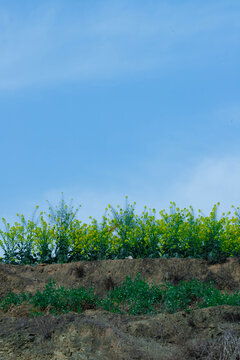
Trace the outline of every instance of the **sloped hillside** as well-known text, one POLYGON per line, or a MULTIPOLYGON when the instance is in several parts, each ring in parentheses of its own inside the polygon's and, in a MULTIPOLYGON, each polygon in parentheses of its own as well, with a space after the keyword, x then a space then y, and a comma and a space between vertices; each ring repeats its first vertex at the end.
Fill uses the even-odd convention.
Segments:
MULTIPOLYGON (((114 313, 92 306, 86 306, 81 313, 72 311, 68 313, 56 316, 50 313, 50 307, 45 309, 41 316, 32 317, 33 305, 23 301, 20 305, 10 305, 8 309, 0 310, 0 359, 126 359, 176 359, 176 357, 186 359, 220 359, 220 353, 223 359, 238 359, 240 355, 240 307, 227 305, 211 306, 204 308, 192 307, 191 311, 159 312, 149 314, 131 315, 114 313)), ((191 259, 151 259, 124 260, 87 261, 64 264, 43 264, 32 266, 0 264, 0 296, 2 300, 10 292, 35 294, 37 290, 43 291, 50 278, 55 280, 57 287, 74 288, 84 287, 88 290, 92 285, 97 295, 104 298, 108 292, 121 285, 127 276, 136 277, 138 273, 148 282, 158 285, 170 282, 175 285, 183 281, 189 281, 193 278, 207 284, 212 281, 214 286, 222 292, 234 293, 240 289, 240 266, 238 258, 228 258, 225 263, 210 265, 205 260, 191 259)))

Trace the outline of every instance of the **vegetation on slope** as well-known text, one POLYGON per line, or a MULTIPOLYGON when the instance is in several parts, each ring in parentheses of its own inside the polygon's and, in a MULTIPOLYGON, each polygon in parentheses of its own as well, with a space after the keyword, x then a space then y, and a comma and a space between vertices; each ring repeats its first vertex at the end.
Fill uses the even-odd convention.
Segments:
POLYGON ((91 309, 102 308, 107 311, 122 314, 134 315, 163 312, 174 313, 181 310, 190 311, 197 308, 203 308, 220 305, 225 305, 240 306, 240 295, 238 291, 231 294, 225 293, 221 294, 219 290, 214 287, 212 283, 207 284, 193 279, 188 282, 182 281, 178 285, 174 285, 170 282, 163 285, 155 285, 147 283, 144 278, 142 280, 139 273, 136 278, 126 277, 126 279, 120 286, 108 291, 105 297, 101 298, 94 294, 94 288, 87 289, 80 287, 76 289, 67 289, 63 287, 57 288, 55 281, 50 279, 42 293, 38 289, 35 294, 29 293, 24 293, 18 294, 10 292, 0 300, 0 307, 6 312, 12 304, 17 306, 25 302, 33 305, 32 312, 32 316, 40 315, 47 309, 51 313, 55 315, 59 315, 63 313, 74 312, 80 313, 87 309, 91 309))

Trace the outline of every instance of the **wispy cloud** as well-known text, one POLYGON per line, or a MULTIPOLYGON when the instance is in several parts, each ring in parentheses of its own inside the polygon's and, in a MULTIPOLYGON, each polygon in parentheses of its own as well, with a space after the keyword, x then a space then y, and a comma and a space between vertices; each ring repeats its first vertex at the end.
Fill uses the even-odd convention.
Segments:
MULTIPOLYGON (((164 209, 169 212, 170 201, 175 201, 177 205, 180 209, 187 208, 192 205, 196 216, 198 216, 198 209, 202 210, 204 216, 208 216, 214 204, 220 201, 220 206, 218 210, 218 216, 221 217, 223 212, 234 211, 230 205, 240 206, 239 184, 240 172, 240 157, 228 155, 224 157, 211 157, 203 159, 192 168, 186 168, 181 172, 176 172, 175 177, 168 187, 158 188, 149 181, 147 176, 139 182, 135 178, 135 190, 132 185, 124 188, 108 189, 98 188, 98 190, 83 188, 76 186, 48 190, 39 195, 35 200, 24 198, 15 199, 14 206, 10 206, 12 213, 4 213, 4 217, 12 224, 17 221, 17 217, 13 214, 18 212, 23 213, 27 219, 31 219, 35 206, 39 205, 41 211, 46 211, 48 214, 48 200, 53 207, 58 206, 61 196, 61 192, 63 192, 66 203, 70 205, 70 200, 73 199, 73 205, 75 209, 82 204, 77 216, 83 222, 89 223, 89 215, 101 221, 106 207, 110 204, 115 207, 119 204, 125 209, 125 195, 129 195, 129 201, 132 205, 136 200, 136 213, 139 214, 143 211, 144 204, 159 211, 164 209)), ((0 256, 3 254, 0 248, 0 256)))
POLYGON ((205 158, 194 167, 188 170, 186 176, 180 180, 176 181, 173 185, 171 190, 171 196, 177 204, 183 207, 192 205, 196 214, 198 209, 202 210, 206 216, 207 216, 212 209, 213 205, 220 201, 219 216, 223 212, 231 211, 231 206, 236 207, 240 205, 239 185, 240 171, 240 156, 235 156, 227 155, 224 157, 213 157, 205 158))
POLYGON ((124 186, 119 185, 108 189, 103 186, 96 188, 77 186, 68 186, 53 189, 49 189, 38 195, 34 200, 29 198, 19 196, 19 198, 15 199, 14 208, 10 205, 11 213, 4 213, 4 217, 11 223, 17 220, 15 214, 18 212, 24 214, 28 220, 32 216, 35 206, 39 205, 41 211, 46 211, 48 214, 48 204, 47 199, 53 207, 58 206, 62 191, 67 204, 73 199, 73 205, 75 209, 81 205, 78 215, 79 219, 85 222, 89 222, 89 215, 101 221, 103 215, 106 207, 110 204, 115 208, 118 204, 125 209, 125 196, 128 195, 128 199, 131 204, 136 201, 136 213, 141 214, 145 205, 149 208, 154 208, 158 211, 163 210, 169 211, 170 201, 174 201, 180 209, 187 208, 192 205, 197 217, 199 208, 205 216, 208 216, 214 205, 220 202, 218 214, 220 217, 223 212, 233 211, 231 205, 235 207, 240 206, 239 184, 240 172, 240 156, 228 155, 224 157, 206 157, 198 162, 192 167, 185 166, 181 171, 176 169, 173 179, 169 181, 169 185, 159 186, 149 178, 147 166, 145 170, 146 175, 140 179, 136 178, 130 178, 129 183, 124 186))
POLYGON ((231 45, 231 53, 235 53, 234 48, 239 41, 236 34, 239 29, 239 20, 240 9, 235 1, 229 1, 235 6, 224 6, 224 2, 216 2, 194 6, 184 3, 178 5, 156 4, 147 5, 141 2, 101 2, 101 6, 96 2, 82 11, 73 1, 63 1, 59 2, 46 2, 40 7, 30 11, 22 16, 13 13, 6 8, 2 9, 0 41, 0 90, 16 89, 34 85, 54 84, 60 82, 115 77, 143 72, 156 71, 160 74, 169 69, 183 66, 187 64, 205 64, 214 56, 225 53, 231 45), (207 59, 203 52, 208 53, 207 59), (219 35, 216 38, 216 29, 219 35))

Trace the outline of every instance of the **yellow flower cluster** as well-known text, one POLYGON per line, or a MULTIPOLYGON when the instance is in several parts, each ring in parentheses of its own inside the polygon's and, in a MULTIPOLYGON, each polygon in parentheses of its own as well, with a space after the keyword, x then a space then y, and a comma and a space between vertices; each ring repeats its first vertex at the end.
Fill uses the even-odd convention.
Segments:
POLYGON ((214 205, 213 209, 208 217, 200 216, 195 219, 193 208, 180 210, 172 201, 169 215, 163 210, 158 213, 161 217, 157 218, 156 210, 145 208, 140 217, 134 213, 134 208, 131 204, 124 210, 118 205, 116 210, 109 205, 106 210, 112 212, 106 216, 103 216, 101 224, 90 217, 90 224, 83 223, 75 218, 73 212, 64 217, 58 214, 55 223, 50 225, 44 218, 43 213, 40 213, 40 223, 36 224, 32 221, 26 221, 23 215, 19 216, 21 222, 11 225, 2 219, 6 231, 0 230, 0 245, 4 251, 4 261, 13 263, 45 261, 57 261, 58 251, 65 252, 66 258, 70 260, 82 260, 115 259, 130 256, 134 258, 153 257, 193 257, 219 259, 223 257, 240 255, 240 216, 237 208, 234 216, 230 219, 224 215, 219 221, 216 215, 218 204, 214 205))

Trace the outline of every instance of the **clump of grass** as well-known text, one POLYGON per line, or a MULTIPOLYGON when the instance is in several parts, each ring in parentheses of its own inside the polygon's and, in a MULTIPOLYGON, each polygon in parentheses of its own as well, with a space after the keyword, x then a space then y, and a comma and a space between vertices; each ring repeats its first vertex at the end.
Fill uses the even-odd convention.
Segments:
POLYGON ((213 280, 209 283, 204 283, 195 279, 190 280, 192 281, 181 281, 178 285, 174 285, 170 282, 166 283, 165 287, 162 291, 163 297, 163 301, 165 308, 165 310, 171 313, 174 313, 181 310, 190 311, 193 306, 200 308, 218 305, 223 305, 221 304, 226 303, 226 299, 221 295, 220 291, 213 286, 213 280))
POLYGON ((63 287, 57 288, 54 280, 50 280, 42 293, 38 290, 34 296, 31 301, 34 307, 38 307, 42 311, 49 307, 50 307, 50 312, 56 315, 67 312, 72 311, 80 313, 84 310, 95 307, 97 299, 93 292, 93 288, 87 289, 81 287, 77 289, 67 289, 63 287))
POLYGON ((138 274, 136 278, 132 281, 131 277, 126 277, 126 280, 119 287, 115 287, 114 289, 109 291, 106 299, 101 301, 100 304, 104 309, 112 312, 123 313, 127 313, 131 315, 151 313, 155 312, 154 305, 160 303, 162 299, 162 294, 160 288, 151 284, 148 284, 145 280, 140 278, 140 274, 138 274))
POLYGON ((1 298, 0 299, 0 308, 1 308, 5 311, 7 311, 12 304, 17 305, 23 304, 21 303, 25 301, 27 302, 31 301, 31 300, 33 296, 31 293, 26 294, 23 292, 20 294, 15 293, 13 292, 9 292, 7 295, 1 298))

